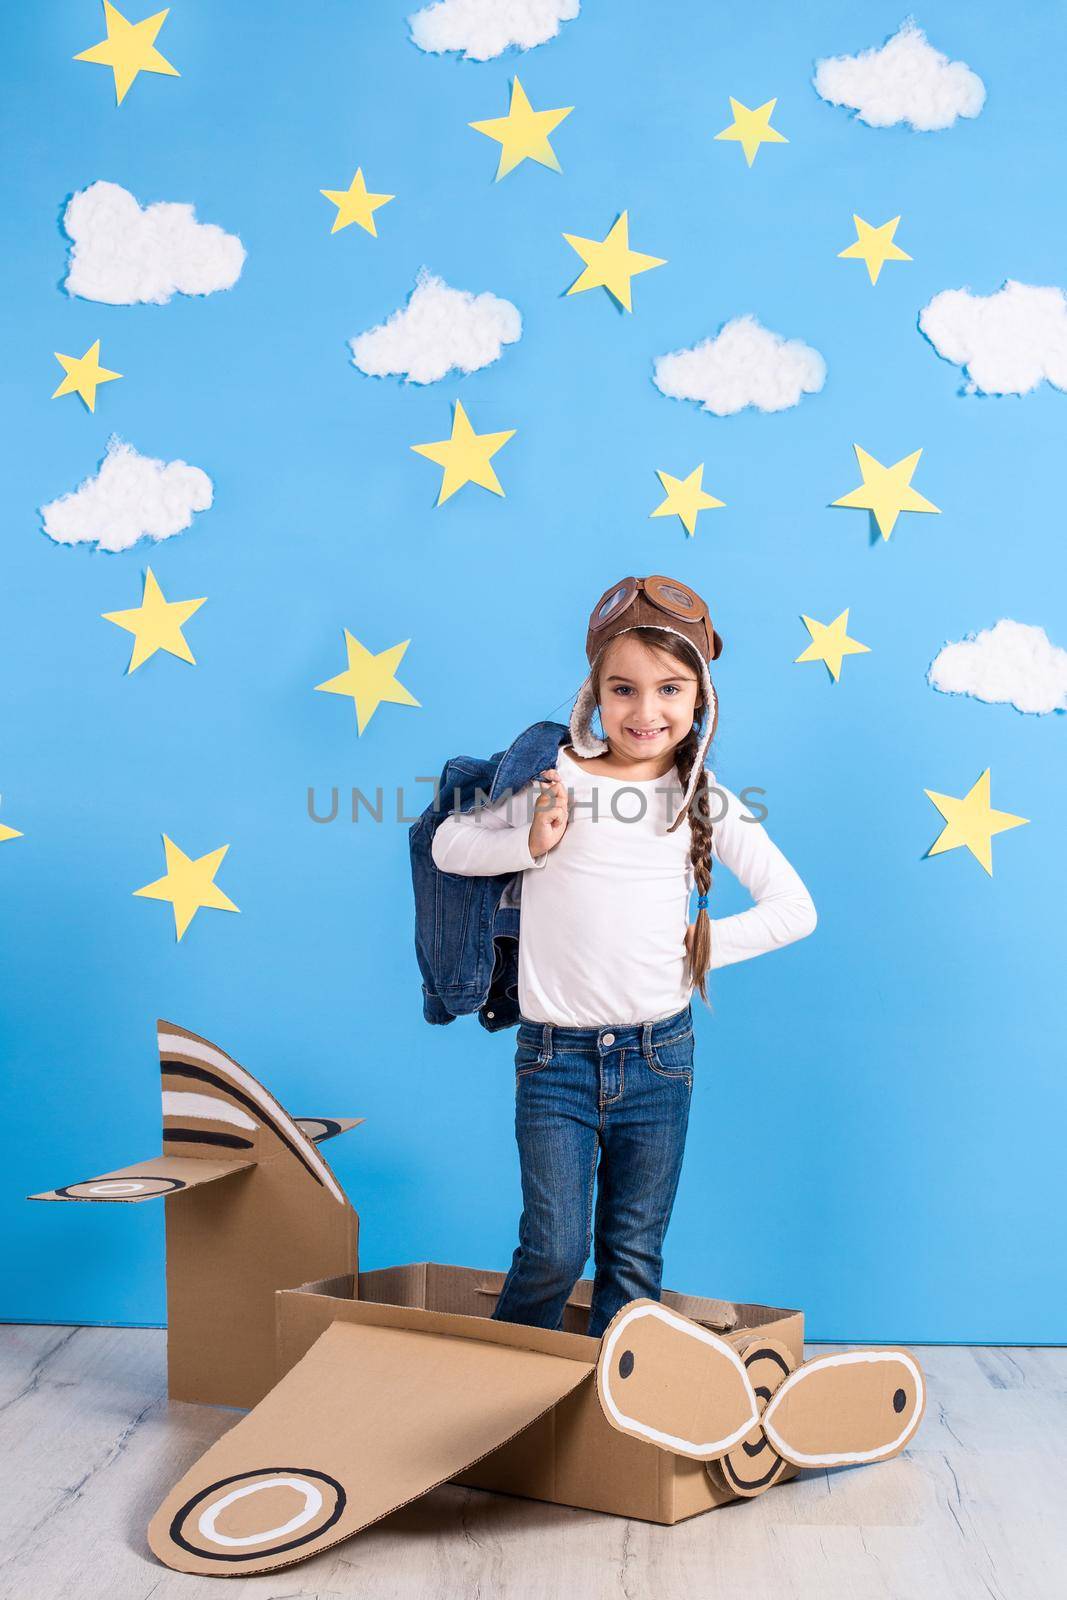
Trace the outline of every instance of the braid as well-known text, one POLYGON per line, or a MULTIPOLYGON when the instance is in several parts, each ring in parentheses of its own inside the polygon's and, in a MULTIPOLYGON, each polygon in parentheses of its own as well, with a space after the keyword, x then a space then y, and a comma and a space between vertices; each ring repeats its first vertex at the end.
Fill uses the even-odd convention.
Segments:
MULTIPOLYGON (((690 857, 699 896, 709 895, 712 884, 712 848, 713 826, 710 815, 710 799, 707 782, 706 769, 702 766, 688 810, 691 839, 690 857)), ((711 957, 711 920, 706 908, 701 908, 692 927, 688 957, 689 976, 704 1002, 709 1004, 706 983, 711 957)), ((700 735, 695 727, 676 748, 675 756, 683 791, 687 788, 698 749, 700 735)))

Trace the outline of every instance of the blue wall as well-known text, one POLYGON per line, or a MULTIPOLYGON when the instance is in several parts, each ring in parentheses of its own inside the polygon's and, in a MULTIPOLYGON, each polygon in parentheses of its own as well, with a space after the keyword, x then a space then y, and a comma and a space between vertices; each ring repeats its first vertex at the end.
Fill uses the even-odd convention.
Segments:
MULTIPOLYGON (((981 73, 990 91, 983 115, 939 134, 870 129, 821 101, 809 85, 814 58, 881 43, 898 11, 841 0, 736 8, 594 0, 544 48, 479 64, 421 54, 406 37, 407 3, 176 2, 157 43, 183 76, 140 78, 117 110, 108 72, 69 59, 103 35, 97 6, 61 0, 7 16, 5 267, 1 819, 25 835, 0 848, 0 965, 8 1138, 2 1314, 10 1318, 158 1322, 164 1318, 160 1209, 27 1205, 22 1196, 158 1150, 157 1014, 212 1037, 260 1075, 295 1113, 361 1113, 367 1124, 328 1149, 361 1214, 364 1266, 426 1258, 505 1268, 519 1210, 510 1035, 490 1037, 470 1018, 433 1030, 421 1018, 405 825, 308 821, 306 788, 403 789, 410 816, 449 753, 498 750, 535 718, 566 715, 583 675, 587 609, 616 575, 668 570, 699 587, 725 639, 714 767, 725 784, 766 788, 770 829, 812 889, 821 923, 804 943, 713 977, 714 1013, 697 1004, 697 1078, 686 1167, 667 1247, 669 1286, 805 1307, 814 1337, 862 1339, 1056 1341, 1065 1335, 1064 1279, 1048 1269, 1062 1193, 1065 721, 933 692, 924 673, 942 643, 1009 615, 1067 642, 1060 473, 1067 398, 1047 387, 1023 399, 962 398, 960 377, 916 331, 917 310, 942 287, 1064 282, 1060 77, 1067 27, 1054 5, 1029 5, 1011 26, 971 5, 930 0, 918 17, 933 42, 981 73), (232 292, 124 308, 67 298, 61 215, 67 196, 101 177, 147 201, 180 198, 242 239, 249 258, 232 292), (94 473, 113 429, 147 455, 196 463, 214 479, 216 504, 179 537, 112 556, 52 544, 35 509, 94 473), (502 294, 523 311, 523 339, 483 372, 423 388, 360 375, 345 342, 404 303, 423 262, 453 286, 502 294), (716 419, 656 392, 650 362, 747 311, 827 357, 827 387, 789 412, 716 419), (923 445, 918 487, 943 509, 872 543, 864 514, 827 508, 856 483, 854 439, 888 463, 923 445), (197 667, 160 655, 127 678, 128 640, 99 615, 136 604, 149 561, 169 597, 209 596, 188 632, 197 667), (457 395, 480 430, 518 429, 496 460, 506 499, 469 487, 435 510, 438 473, 408 446, 443 437, 457 395), (563 175, 528 164, 495 185, 496 149, 466 123, 502 114, 516 69, 535 105, 577 107, 554 137, 563 175), (169 908, 131 895, 163 872, 162 831, 194 855, 231 843, 219 880, 241 915, 202 911, 177 945, 169 908), (600 292, 565 298, 578 266, 561 232, 601 236, 627 206, 633 245, 670 263, 637 279, 632 317, 600 292), (995 840, 991 880, 965 850, 923 860, 942 825, 923 788, 961 795, 991 766, 994 804, 1032 820, 995 840), (342 669, 344 626, 375 652, 410 638, 399 675, 421 707, 381 706, 360 738, 351 704, 312 689, 342 669), (675 520, 650 521, 660 467, 681 475, 698 463, 727 510, 705 514, 692 541, 675 520), (845 607, 871 654, 846 660, 841 682, 793 661, 808 641, 799 613, 829 620, 845 607), (898 213, 911 265, 888 266, 873 291, 861 264, 838 262, 855 211, 876 223, 898 213), (787 146, 764 147, 750 171, 736 146, 715 142, 731 94, 752 106, 774 95, 787 146), (374 240, 354 226, 333 237, 321 187, 343 187, 359 163, 372 189, 396 192, 374 240), (123 380, 101 389, 95 413, 50 393, 61 376, 51 352, 81 353, 95 338, 123 380)), ((715 889, 720 914, 748 903, 724 871, 715 889)))

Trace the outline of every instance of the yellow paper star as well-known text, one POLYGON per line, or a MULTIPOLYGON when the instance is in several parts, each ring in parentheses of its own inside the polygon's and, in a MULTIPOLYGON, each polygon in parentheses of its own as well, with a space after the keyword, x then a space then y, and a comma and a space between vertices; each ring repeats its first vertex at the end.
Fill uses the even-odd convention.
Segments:
POLYGON ((533 109, 517 76, 513 80, 508 114, 504 117, 470 122, 471 128, 500 143, 501 149, 495 181, 508 174, 523 161, 529 159, 557 171, 561 168, 548 137, 574 108, 570 107, 539 111, 533 109))
POLYGON ((444 468, 440 490, 436 505, 440 505, 469 481, 503 497, 504 493, 491 463, 491 457, 516 434, 514 429, 480 435, 474 432, 461 402, 456 400, 451 435, 447 440, 410 446, 412 450, 444 468))
POLYGON ((103 0, 107 33, 107 39, 76 55, 73 59, 108 66, 113 69, 117 104, 121 104, 128 90, 141 71, 174 76, 181 75, 154 47, 154 42, 167 15, 169 8, 132 24, 107 0, 103 0))
POLYGON ((987 872, 992 875, 991 839, 993 835, 1028 823, 1029 819, 1009 813, 992 809, 990 805, 990 770, 988 767, 963 798, 953 797, 927 790, 923 790, 946 820, 946 825, 928 852, 930 856, 965 845, 987 872))
POLYGON ((884 466, 855 443, 854 447, 863 480, 862 485, 833 502, 834 506, 863 509, 873 512, 884 540, 889 539, 899 514, 903 511, 939 513, 939 508, 910 487, 910 481, 922 453, 919 449, 889 467, 884 466))
POLYGON ((788 143, 787 139, 770 126, 770 118, 776 104, 775 97, 753 111, 731 96, 730 104, 734 120, 732 124, 714 136, 716 140, 736 141, 742 145, 747 164, 750 168, 762 142, 788 143))
POLYGON ((239 909, 214 882, 214 878, 229 848, 225 845, 194 860, 190 858, 164 834, 163 837, 167 870, 163 877, 133 892, 135 897, 144 897, 172 903, 175 923, 176 937, 180 941, 198 909, 202 907, 235 912, 239 909))
POLYGON ((357 733, 361 735, 379 705, 384 702, 415 706, 421 705, 396 678, 396 671, 410 641, 405 641, 376 654, 368 650, 346 628, 344 632, 348 659, 347 669, 339 675, 316 686, 316 690, 350 697, 354 700, 357 716, 357 733))
POLYGON ((96 388, 101 384, 120 378, 122 374, 103 368, 99 363, 100 340, 98 338, 80 359, 54 352, 55 357, 63 367, 66 375, 51 398, 56 398, 72 393, 78 393, 91 412, 95 411, 96 388))
POLYGON ((634 275, 665 264, 665 260, 629 250, 628 237, 628 213, 623 210, 604 240, 599 241, 564 233, 563 237, 579 255, 586 265, 582 273, 567 291, 568 295, 603 286, 625 310, 632 311, 631 294, 631 280, 634 275))
POLYGON ((16 838, 24 836, 20 831, 0 823, 0 843, 9 841, 16 838))
POLYGON ((178 602, 167 602, 152 570, 148 568, 144 579, 142 603, 139 607, 103 614, 103 618, 133 634, 135 639, 127 674, 133 671, 161 649, 191 664, 195 664, 195 659, 182 633, 182 627, 204 602, 206 597, 178 602))
POLYGON ((650 513, 651 517, 678 515, 690 537, 694 535, 698 516, 702 510, 723 507, 724 503, 702 489, 703 462, 684 479, 680 479, 656 468, 657 473, 667 497, 650 513))
POLYGON ((847 636, 848 607, 832 623, 825 625, 806 615, 801 614, 812 641, 796 659, 795 663, 824 661, 834 680, 839 680, 843 656, 867 652, 871 648, 847 636))
POLYGON ((857 233, 857 241, 837 254, 840 259, 862 259, 867 267, 871 284, 876 284, 882 267, 886 261, 912 261, 911 257, 892 242, 900 219, 899 215, 879 227, 872 226, 854 213, 853 218, 857 233))
POLYGON ((353 223, 357 223, 371 235, 377 238, 377 230, 372 213, 396 197, 390 194, 377 194, 368 192, 361 168, 358 168, 348 190, 344 191, 323 189, 319 191, 338 208, 331 229, 332 234, 353 223))

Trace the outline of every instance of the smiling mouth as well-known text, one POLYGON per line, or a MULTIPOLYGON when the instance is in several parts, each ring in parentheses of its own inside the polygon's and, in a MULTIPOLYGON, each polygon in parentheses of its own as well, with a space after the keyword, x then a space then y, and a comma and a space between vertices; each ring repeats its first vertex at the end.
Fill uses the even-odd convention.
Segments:
POLYGON ((661 727, 648 730, 639 730, 628 726, 626 730, 630 735, 638 739, 649 739, 654 738, 667 731, 666 727, 661 727))

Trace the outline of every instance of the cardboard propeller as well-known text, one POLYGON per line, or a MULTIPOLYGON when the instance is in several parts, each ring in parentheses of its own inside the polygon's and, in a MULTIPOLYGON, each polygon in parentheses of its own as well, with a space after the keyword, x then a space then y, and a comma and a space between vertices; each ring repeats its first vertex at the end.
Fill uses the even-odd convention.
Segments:
POLYGON ((358 1218, 317 1145, 359 1123, 363 1118, 293 1118, 245 1068, 205 1038, 162 1020, 157 1023, 162 1083, 163 1155, 28 1197, 35 1200, 129 1203, 165 1196, 168 1323, 168 1391, 171 1398, 235 1406, 253 1406, 274 1384, 274 1293, 310 1276, 348 1272, 357 1258, 358 1218))
POLYGON ((704 1327, 654 1301, 642 1299, 624 1306, 605 1330, 597 1365, 597 1391, 604 1414, 615 1429, 669 1451, 718 1465, 734 1492, 750 1496, 770 1486, 788 1463, 798 1467, 822 1467, 877 1462, 900 1453, 915 1433, 925 1407, 925 1386, 920 1367, 908 1350, 894 1347, 872 1347, 820 1356, 794 1367, 788 1352, 771 1341, 753 1340, 741 1350, 704 1327))

